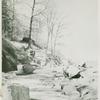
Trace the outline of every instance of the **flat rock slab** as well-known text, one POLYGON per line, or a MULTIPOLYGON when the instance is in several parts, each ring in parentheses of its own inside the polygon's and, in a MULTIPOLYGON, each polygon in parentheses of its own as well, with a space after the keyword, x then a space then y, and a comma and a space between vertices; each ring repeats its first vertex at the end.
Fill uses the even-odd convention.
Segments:
POLYGON ((18 84, 14 84, 10 86, 11 88, 11 92, 12 100, 29 100, 30 99, 29 94, 29 88, 26 87, 18 84))

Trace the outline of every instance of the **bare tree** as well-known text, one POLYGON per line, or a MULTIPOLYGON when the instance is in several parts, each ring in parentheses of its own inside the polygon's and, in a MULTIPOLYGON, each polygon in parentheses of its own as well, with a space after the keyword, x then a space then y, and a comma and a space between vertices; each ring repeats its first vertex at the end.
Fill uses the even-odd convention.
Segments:
POLYGON ((32 43, 31 38, 32 32, 32 28, 33 16, 34 11, 35 7, 35 0, 33 0, 33 3, 31 16, 30 22, 29 33, 29 40, 28 47, 27 48, 31 47, 31 41, 32 43))
MULTIPOLYGON (((39 4, 43 5, 42 4, 42 3, 46 1, 38 2, 36 2, 36 0, 33 0, 33 4, 31 9, 32 9, 30 21, 29 32, 29 41, 27 49, 30 47, 31 47, 32 39, 32 31, 34 31, 33 22, 38 19, 36 18, 37 16, 42 15, 43 11, 45 11, 46 7, 45 5, 43 6, 45 6, 44 9, 37 11, 35 11, 35 6, 39 4), (32 30, 32 28, 33 28, 33 29, 32 30)), ((40 25, 40 21, 39 16, 38 18, 39 22, 38 22, 40 25)))
POLYGON ((49 45, 50 42, 51 46, 51 52, 52 54, 53 46, 53 36, 54 28, 56 24, 56 17, 54 12, 52 11, 50 11, 48 12, 46 17, 48 18, 46 18, 47 24, 47 28, 48 32, 47 41, 46 52, 47 52, 49 45))
POLYGON ((55 55, 56 48, 57 42, 57 38, 58 40, 59 34, 60 34, 62 29, 63 29, 64 24, 62 23, 62 19, 61 22, 60 20, 57 26, 57 29, 56 29, 54 42, 53 54, 55 55))
POLYGON ((47 42, 46 53, 49 47, 49 42, 51 47, 50 50, 51 48, 51 54, 54 55, 55 55, 56 46, 57 44, 57 40, 59 36, 59 35, 61 32, 63 28, 64 23, 63 25, 63 19, 62 18, 57 16, 57 13, 54 12, 54 10, 52 10, 48 12, 50 14, 47 14, 47 25, 48 33, 47 42), (60 20, 58 19, 61 18, 60 20))

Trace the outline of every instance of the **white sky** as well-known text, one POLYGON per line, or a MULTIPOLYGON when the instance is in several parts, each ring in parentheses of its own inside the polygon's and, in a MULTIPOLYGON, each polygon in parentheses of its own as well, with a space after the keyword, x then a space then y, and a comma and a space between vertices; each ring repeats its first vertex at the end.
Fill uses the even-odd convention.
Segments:
MULTIPOLYGON (((65 17, 64 22, 65 23, 67 24, 67 27, 65 31, 62 33, 66 35, 62 38, 61 37, 62 46, 60 45, 58 49, 60 49, 60 52, 68 58, 70 58, 74 60, 97 60, 98 41, 97 26, 97 0, 50 0, 51 4, 51 8, 52 7, 58 12, 61 17, 63 16, 68 16, 66 17, 65 17)), ((18 1, 22 1, 22 3, 18 3, 17 11, 22 14, 26 14, 26 16, 30 16, 31 12, 31 10, 27 5, 27 8, 24 4, 23 6, 23 1, 26 2, 26 4, 29 3, 33 2, 33 0, 29 0, 24 1, 24 0, 20 0, 18 1)), ((22 16, 19 16, 23 22, 23 23, 27 23, 29 26, 29 21, 23 18, 23 21, 21 17, 22 16)))
POLYGON ((67 56, 65 57, 72 58, 74 60, 97 60, 98 41, 97 26, 97 0, 55 0, 56 7, 55 5, 55 7, 59 13, 60 14, 69 16, 65 18, 66 22, 66 23, 70 23, 66 26, 68 26, 68 31, 70 34, 71 35, 67 35, 67 31, 65 31, 66 36, 64 40, 63 38, 64 47, 60 47, 61 52, 65 55, 67 56), (64 43, 65 42, 67 43, 64 43))

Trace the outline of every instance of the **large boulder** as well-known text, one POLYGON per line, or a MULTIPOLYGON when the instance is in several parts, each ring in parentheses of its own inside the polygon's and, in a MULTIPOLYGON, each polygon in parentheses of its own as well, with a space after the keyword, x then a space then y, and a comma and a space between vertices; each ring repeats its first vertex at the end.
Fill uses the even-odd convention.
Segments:
POLYGON ((16 70, 17 70, 17 61, 16 48, 10 43, 11 42, 3 38, 2 41, 2 71, 5 72, 16 70))
POLYGON ((33 66, 29 64, 26 64, 23 66, 23 70, 25 74, 32 74, 35 69, 35 67, 33 67, 33 66))
POLYGON ((21 65, 23 64, 19 64, 17 67, 18 69, 16 73, 16 75, 22 75, 33 74, 33 72, 36 68, 38 66, 34 65, 28 64, 21 65))

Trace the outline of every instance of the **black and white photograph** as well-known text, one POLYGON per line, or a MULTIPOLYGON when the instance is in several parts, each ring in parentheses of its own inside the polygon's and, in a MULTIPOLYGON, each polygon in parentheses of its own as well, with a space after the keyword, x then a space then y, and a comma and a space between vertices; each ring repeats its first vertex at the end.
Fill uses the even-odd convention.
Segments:
POLYGON ((97 22, 97 0, 1 0, 2 8, 1 21, 2 25, 1 36, 2 44, 2 51, 1 55, 2 67, 1 73, 2 81, 0 92, 0 97, 4 100, 99 100, 98 95, 98 48, 99 39, 98 41, 97 22))

